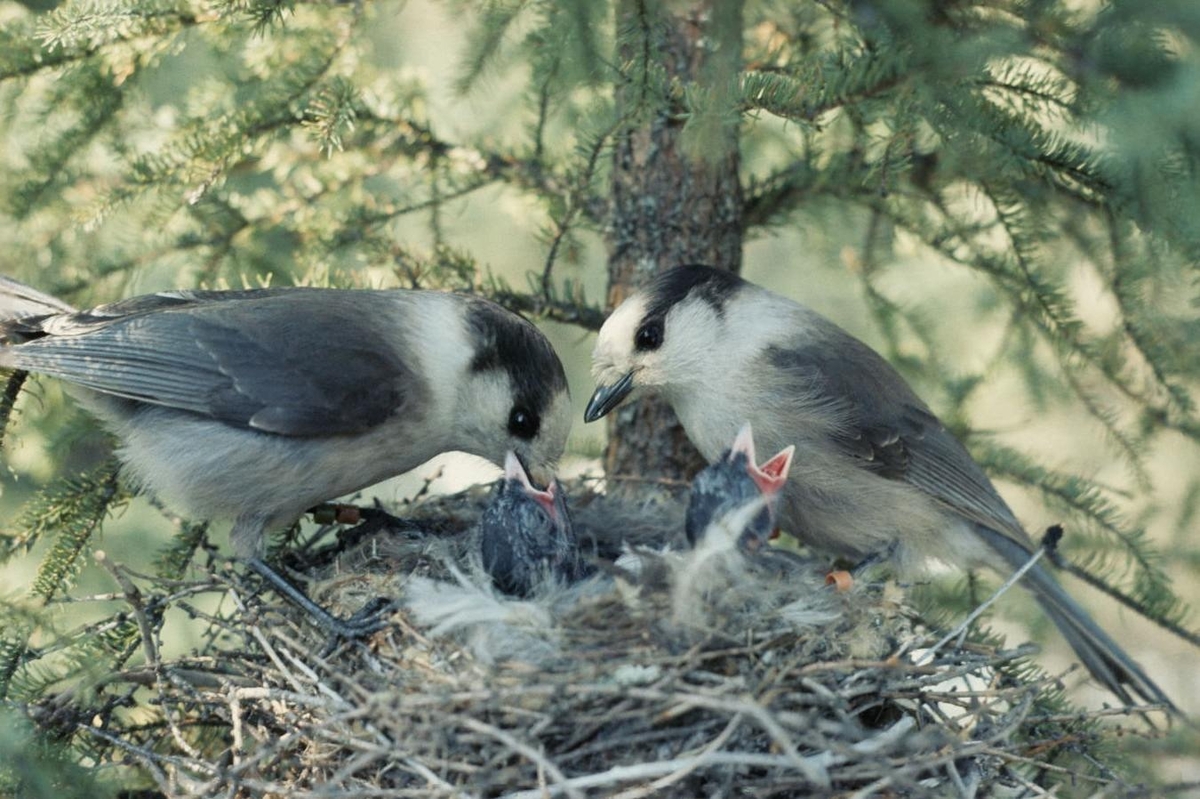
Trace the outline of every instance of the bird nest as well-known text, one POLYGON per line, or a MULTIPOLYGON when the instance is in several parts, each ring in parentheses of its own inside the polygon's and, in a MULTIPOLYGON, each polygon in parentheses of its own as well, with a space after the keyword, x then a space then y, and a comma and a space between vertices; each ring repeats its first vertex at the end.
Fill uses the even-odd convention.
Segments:
POLYGON ((344 643, 325 653, 318 633, 287 606, 214 557, 196 580, 163 583, 109 564, 141 629, 145 664, 108 677, 90 697, 61 698, 34 711, 45 725, 66 725, 92 742, 98 757, 134 766, 166 796, 408 797, 759 796, 1040 796, 1051 783, 1087 795, 1118 780, 1096 748, 1116 727, 1062 706, 1056 683, 1023 664, 1031 649, 940 639, 907 606, 895 585, 861 582, 845 593, 826 586, 819 564, 797 561, 785 572, 757 567, 731 552, 703 558, 662 549, 682 522, 682 505, 664 489, 607 497, 584 484, 571 486, 577 531, 600 571, 575 587, 548 583, 538 595, 519 602, 496 593, 477 565, 474 521, 487 501, 486 490, 422 501, 404 509, 405 522, 296 548, 292 570, 308 569, 312 595, 347 614, 377 595, 401 598, 391 625, 365 643, 344 643), (165 659, 157 648, 164 610, 181 607, 207 626, 206 644, 185 657, 165 659), (193 595, 212 590, 228 596, 219 613, 203 613, 191 604, 193 595))

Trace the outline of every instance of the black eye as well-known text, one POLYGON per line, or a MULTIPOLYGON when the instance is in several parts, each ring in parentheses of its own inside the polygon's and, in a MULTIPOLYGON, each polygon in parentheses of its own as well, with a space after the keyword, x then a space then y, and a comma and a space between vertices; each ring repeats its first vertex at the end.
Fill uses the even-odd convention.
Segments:
POLYGON ((523 439, 528 440, 536 436, 540 427, 540 419, 537 413, 520 406, 513 408, 509 415, 508 430, 511 434, 523 439))
POLYGON ((656 350, 661 346, 663 337, 663 326, 661 321, 656 320, 644 323, 637 331, 635 335, 635 348, 639 351, 651 351, 656 350))

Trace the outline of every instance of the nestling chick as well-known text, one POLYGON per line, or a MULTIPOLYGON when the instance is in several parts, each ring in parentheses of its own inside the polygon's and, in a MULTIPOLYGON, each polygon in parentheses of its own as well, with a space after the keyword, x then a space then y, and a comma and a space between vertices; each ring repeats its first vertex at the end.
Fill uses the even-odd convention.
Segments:
POLYGON ((585 577, 590 571, 584 564, 565 500, 565 492, 557 479, 552 479, 544 491, 535 487, 518 457, 510 451, 505 458, 505 477, 496 484, 491 501, 480 519, 480 535, 483 565, 499 589, 510 595, 529 597, 541 581, 550 578, 569 584, 585 577))
POLYGON ((673 618, 684 625, 703 628, 715 618, 742 617, 749 624, 759 625, 768 616, 779 615, 800 628, 829 621, 836 616, 815 570, 791 552, 768 544, 774 530, 781 489, 786 485, 795 449, 789 446, 760 465, 756 461, 754 434, 750 424, 745 424, 729 449, 694 478, 687 509, 686 532, 692 549, 676 559, 663 552, 662 561, 671 574, 673 618))
MULTIPOLYGON (((744 421, 751 421, 762 445, 773 449, 796 443, 803 468, 793 469, 783 493, 779 516, 789 532, 815 548, 857 560, 887 552, 904 564, 933 558, 965 568, 987 566, 1007 576, 1029 559, 1036 546, 982 470, 896 371, 873 350, 809 308, 725 272, 699 265, 667 270, 621 304, 601 327, 593 357, 593 372, 598 384, 585 415, 587 422, 603 417, 636 389, 656 390, 670 402, 692 442, 710 463, 715 461, 744 421)), ((1093 675, 1127 704, 1134 697, 1171 706, 1169 699, 1132 658, 1037 563, 1023 580, 1093 675)))
POLYGON ((539 475, 549 476, 564 447, 570 424, 568 389, 562 365, 548 341, 531 323, 481 298, 430 291, 283 288, 237 291, 174 291, 142 296, 83 311, 15 282, 0 278, 0 366, 61 378, 79 402, 102 421, 122 443, 118 452, 128 473, 139 485, 195 519, 235 519, 231 537, 237 555, 326 629, 340 636, 359 636, 378 628, 378 618, 338 619, 314 603, 261 560, 265 532, 290 526, 310 507, 405 472, 446 451, 464 451, 500 463, 512 449, 539 475))
POLYGON ((756 461, 753 428, 748 423, 742 427, 729 450, 695 477, 692 483, 684 528, 689 542, 694 547, 699 545, 709 528, 753 505, 760 508, 747 523, 738 526, 737 541, 742 549, 753 552, 766 545, 775 528, 776 508, 779 491, 787 482, 795 447, 789 446, 759 466, 756 461))

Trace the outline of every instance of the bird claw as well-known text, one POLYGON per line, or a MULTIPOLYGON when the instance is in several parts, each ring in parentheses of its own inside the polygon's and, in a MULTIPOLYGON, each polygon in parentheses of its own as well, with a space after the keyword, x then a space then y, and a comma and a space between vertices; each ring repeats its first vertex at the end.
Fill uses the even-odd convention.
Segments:
POLYGON ((388 623, 384 616, 396 608, 394 600, 384 597, 377 597, 368 602, 359 610, 347 618, 339 618, 314 601, 260 558, 252 558, 247 561, 248 565, 268 582, 276 592, 306 612, 313 621, 332 636, 330 641, 322 651, 322 657, 333 651, 339 640, 360 641, 385 627, 388 623))
POLYGON ((378 596, 369 601, 361 608, 344 621, 348 624, 366 627, 374 627, 373 632, 386 626, 388 622, 382 617, 397 609, 397 604, 393 598, 378 596))
POLYGON ((320 653, 320 657, 324 658, 334 651, 341 641, 360 641, 387 627, 390 623, 386 617, 398 607, 394 599, 380 596, 371 600, 349 617, 339 618, 331 615, 322 621, 322 626, 332 635, 320 653))

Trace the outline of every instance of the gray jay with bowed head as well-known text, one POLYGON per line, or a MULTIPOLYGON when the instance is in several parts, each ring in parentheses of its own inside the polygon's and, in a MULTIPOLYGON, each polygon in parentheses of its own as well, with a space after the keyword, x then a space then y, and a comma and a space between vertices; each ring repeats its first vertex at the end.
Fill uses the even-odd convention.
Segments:
MULTIPOLYGON (((694 445, 712 463, 748 419, 762 448, 771 452, 794 443, 798 448, 779 512, 786 530, 814 548, 859 561, 888 554, 904 565, 935 559, 965 568, 989 567, 1006 576, 1027 562, 1037 547, 972 457, 881 355, 814 311, 727 272, 698 265, 667 270, 616 308, 601 329, 593 356, 593 373, 598 385, 584 416, 590 422, 606 415, 635 389, 655 390, 668 400, 694 445)), ((1173 707, 1165 694, 1039 563, 1022 579, 1092 674, 1127 704, 1132 695, 1173 707)))
POLYGON ((0 278, 0 366, 60 378, 83 406, 99 418, 120 441, 119 455, 133 481, 194 519, 234 519, 231 537, 237 555, 336 636, 361 636, 381 626, 371 610, 347 619, 335 618, 276 573, 262 560, 264 533, 291 525, 310 507, 406 472, 445 451, 463 451, 500 464, 512 449, 540 480, 547 480, 563 450, 570 426, 569 395, 563 367, 549 342, 531 323, 481 298, 431 291, 282 288, 235 291, 173 291, 137 297, 83 311, 11 280, 0 278))

